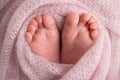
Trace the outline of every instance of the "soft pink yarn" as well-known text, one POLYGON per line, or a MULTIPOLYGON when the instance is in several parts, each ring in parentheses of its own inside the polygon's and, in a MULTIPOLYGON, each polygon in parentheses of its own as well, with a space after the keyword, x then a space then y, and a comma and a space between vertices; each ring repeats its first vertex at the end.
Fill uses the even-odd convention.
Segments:
POLYGON ((120 0, 0 0, 0 80, 120 80, 120 16, 120 0), (26 30, 27 25, 31 19, 37 15, 42 15, 40 14, 48 13, 54 16, 59 27, 59 29, 62 29, 63 24, 66 14, 72 11, 76 12, 80 14, 86 12, 90 14, 95 17, 99 24, 100 34, 98 39, 96 43, 90 50, 86 52, 84 56, 74 65, 51 63, 41 56, 36 55, 32 53, 24 38, 24 33, 26 30))

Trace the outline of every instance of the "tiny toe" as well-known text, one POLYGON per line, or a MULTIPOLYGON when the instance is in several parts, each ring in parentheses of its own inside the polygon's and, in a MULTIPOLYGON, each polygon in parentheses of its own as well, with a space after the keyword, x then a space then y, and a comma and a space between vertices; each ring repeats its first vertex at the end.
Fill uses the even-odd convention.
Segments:
POLYGON ((79 14, 75 13, 76 12, 72 12, 68 14, 66 18, 65 25, 69 25, 69 27, 75 27, 73 26, 78 25, 79 19, 79 14))
POLYGON ((40 16, 38 16, 35 18, 38 23, 42 23, 42 17, 40 16))
POLYGON ((81 25, 81 24, 85 25, 89 20, 91 17, 88 13, 85 13, 81 15, 79 24, 81 25))
POLYGON ((30 22, 31 25, 33 25, 37 26, 38 24, 38 22, 34 19, 33 18, 30 22))
POLYGON ((35 18, 38 23, 39 28, 43 28, 42 21, 42 16, 38 16, 35 18))
POLYGON ((25 38, 28 44, 32 41, 32 37, 31 33, 27 32, 25 34, 25 38))
POLYGON ((88 24, 95 23, 96 21, 92 16, 88 22, 88 24))
POLYGON ((31 33, 33 36, 36 30, 36 27, 33 25, 29 25, 27 31, 31 33))
POLYGON ((97 23, 93 23, 91 24, 90 25, 90 30, 93 30, 98 28, 98 24, 97 23))
POLYGON ((55 19, 51 16, 47 14, 44 14, 43 17, 43 24, 45 28, 49 29, 53 29, 57 28, 55 21, 55 19))
POLYGON ((95 30, 91 32, 91 37, 93 41, 96 41, 97 37, 98 37, 99 31, 97 30, 95 30))

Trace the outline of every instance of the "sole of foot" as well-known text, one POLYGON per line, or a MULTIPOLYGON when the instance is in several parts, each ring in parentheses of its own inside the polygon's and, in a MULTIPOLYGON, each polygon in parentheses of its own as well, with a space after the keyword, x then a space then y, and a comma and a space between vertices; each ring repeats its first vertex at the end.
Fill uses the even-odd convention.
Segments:
POLYGON ((52 62, 59 62, 60 46, 60 35, 57 27, 55 23, 55 21, 53 17, 47 14, 45 14, 41 16, 38 16, 32 19, 29 24, 27 28, 27 30, 25 34, 25 38, 32 51, 33 52, 38 55, 42 56, 48 60, 52 62))
POLYGON ((74 64, 84 55, 86 51, 92 47, 96 41, 97 38, 99 33, 98 25, 96 20, 90 15, 86 13, 84 13, 80 16, 79 14, 72 12, 68 14, 66 18, 66 22, 65 22, 62 34, 62 44, 61 59, 61 63, 70 64, 74 64))

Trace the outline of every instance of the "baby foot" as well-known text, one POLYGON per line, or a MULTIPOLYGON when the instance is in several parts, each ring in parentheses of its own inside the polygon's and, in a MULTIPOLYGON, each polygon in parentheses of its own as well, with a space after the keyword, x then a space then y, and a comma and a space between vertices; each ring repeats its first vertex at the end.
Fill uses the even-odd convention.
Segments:
POLYGON ((61 59, 61 63, 72 64, 76 63, 84 54, 89 48, 93 46, 96 41, 97 38, 99 33, 98 28, 97 22, 96 21, 93 17, 86 13, 82 14, 81 18, 78 14, 74 13, 69 13, 66 19, 66 20, 63 31, 62 36, 62 48, 61 59))
POLYGON ((55 62, 59 62, 59 57, 60 49, 59 45, 60 47, 59 40, 60 40, 59 35, 60 37, 59 32, 57 26, 56 26, 54 18, 51 16, 46 14, 42 16, 37 16, 36 18, 32 19, 29 25, 28 26, 27 30, 25 34, 25 38, 32 51, 38 55, 42 56, 49 60, 50 61, 55 62))

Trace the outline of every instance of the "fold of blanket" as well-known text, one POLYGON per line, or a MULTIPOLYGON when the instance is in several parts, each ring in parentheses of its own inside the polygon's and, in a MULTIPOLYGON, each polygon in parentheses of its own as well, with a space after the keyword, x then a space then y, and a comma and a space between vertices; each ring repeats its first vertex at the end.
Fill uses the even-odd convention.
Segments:
POLYGON ((120 80, 120 26, 120 16, 119 18, 120 12, 120 4, 119 6, 120 1, 118 0, 91 0, 87 1, 83 0, 1 0, 0 3, 0 80, 120 80), (24 34, 28 25, 30 20, 34 17, 38 15, 42 15, 43 14, 48 13, 54 16, 59 27, 59 29, 62 29, 66 14, 72 11, 76 12, 80 14, 86 12, 90 14, 95 17, 99 24, 100 35, 99 36, 95 45, 86 52, 83 56, 75 65, 71 64, 72 65, 64 64, 59 64, 50 62, 41 56, 36 55, 32 52, 31 51, 24 38, 24 34), (118 5, 115 4, 117 3, 118 5))

